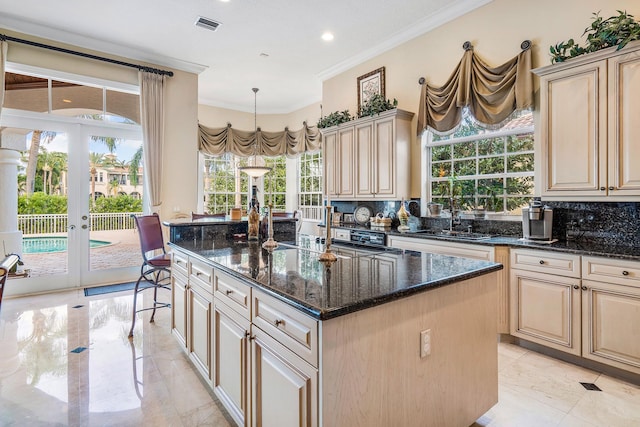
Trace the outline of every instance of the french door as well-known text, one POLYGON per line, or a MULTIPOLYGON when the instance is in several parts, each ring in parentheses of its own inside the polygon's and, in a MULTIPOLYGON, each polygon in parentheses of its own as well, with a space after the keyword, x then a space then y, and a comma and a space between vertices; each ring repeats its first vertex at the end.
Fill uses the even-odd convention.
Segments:
POLYGON ((7 294, 21 294, 52 291, 135 280, 142 261, 137 233, 133 228, 127 212, 109 213, 108 203, 101 203, 97 199, 115 197, 119 194, 144 194, 142 175, 133 190, 130 185, 126 159, 120 159, 120 152, 129 154, 143 144, 139 126, 118 124, 39 114, 14 114, 10 111, 3 111, 3 129, 15 135, 23 135, 28 149, 22 153, 22 168, 28 169, 29 157, 37 156, 32 163, 36 170, 34 177, 23 184, 19 181, 19 188, 23 193, 25 184, 35 187, 32 214, 19 216, 23 237, 23 268, 30 273, 30 277, 17 280, 7 288, 7 294), (106 154, 97 153, 101 141, 117 141, 115 150, 106 154), (38 137, 40 142, 40 151, 35 153, 29 150, 38 137), (103 206, 100 213, 91 213, 97 206, 103 206), (101 165, 96 165, 96 157, 102 158, 101 165))

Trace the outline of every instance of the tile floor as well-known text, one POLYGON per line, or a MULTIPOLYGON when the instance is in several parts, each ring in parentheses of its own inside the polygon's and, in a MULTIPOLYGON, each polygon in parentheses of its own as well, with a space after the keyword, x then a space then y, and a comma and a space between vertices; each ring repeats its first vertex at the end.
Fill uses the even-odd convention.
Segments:
MULTIPOLYGON (((132 297, 128 291, 85 298, 82 290, 40 296, 5 299, 0 310, 0 426, 231 426, 232 423, 213 395, 200 380, 169 330, 169 310, 159 310, 154 325, 144 321, 137 322, 134 340, 130 342, 127 337, 130 323, 132 297)), ((474 427, 569 426, 640 426, 640 387, 596 372, 553 359, 511 344, 499 343, 499 403, 474 423, 474 427), (587 391, 579 382, 594 382, 603 391, 587 391)))

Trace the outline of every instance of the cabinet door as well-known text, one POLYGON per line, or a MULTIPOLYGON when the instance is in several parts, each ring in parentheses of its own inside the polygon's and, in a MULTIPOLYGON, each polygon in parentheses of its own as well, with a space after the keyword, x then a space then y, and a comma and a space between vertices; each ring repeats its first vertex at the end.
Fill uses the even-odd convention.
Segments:
POLYGON ((522 270, 512 269, 510 282, 511 286, 511 331, 512 335, 579 356, 581 349, 581 308, 580 279, 553 275, 522 270))
POLYGON ((541 190, 542 196, 606 196, 607 114, 607 96, 606 59, 542 76, 540 82, 541 124, 541 156, 536 158, 540 160, 541 190))
POLYGON ((252 326, 253 339, 252 344, 252 426, 309 427, 318 425, 317 417, 318 399, 317 391, 318 371, 260 329, 252 326))
POLYGON ((355 187, 356 197, 369 198, 376 192, 374 180, 375 173, 374 166, 373 134, 374 132, 373 122, 369 122, 356 126, 355 131, 355 158, 356 162, 355 175, 355 187))
POLYGON ((188 323, 189 338, 188 345, 190 357, 196 366, 202 373, 205 378, 210 378, 211 369, 211 330, 212 308, 211 295, 207 295, 198 288, 194 286, 190 286, 188 290, 189 300, 189 325, 188 323))
POLYGON ((248 342, 249 322, 224 304, 217 301, 214 304, 213 380, 214 391, 239 426, 248 425, 248 387, 249 383, 248 376, 248 342))
POLYGON ((626 54, 615 56, 608 60, 609 102, 608 145, 609 149, 608 190, 609 195, 640 196, 640 168, 636 165, 640 157, 640 127, 638 123, 638 119, 640 112, 640 97, 636 94, 640 93, 640 50, 626 54))
POLYGON ((338 152, 338 158, 335 165, 338 185, 338 193, 337 197, 342 198, 346 198, 353 197, 355 193, 354 184, 354 127, 338 130, 338 142, 337 146, 338 152))
POLYGON ((582 356, 609 365, 640 374, 640 287, 626 286, 583 280, 582 306, 583 314, 582 334, 583 332, 582 356))
MULTIPOLYGON (((395 145, 396 138, 395 131, 395 119, 391 117, 375 121, 374 148, 373 168, 374 192, 376 196, 392 197, 396 196, 396 165, 397 163, 395 145)), ((397 195, 399 198, 404 195, 397 195)), ((406 167, 410 167, 407 163, 406 167)))
POLYGON ((325 187, 325 192, 332 197, 336 197, 339 193, 337 175, 337 170, 339 158, 338 159, 337 140, 337 131, 327 133, 323 133, 323 153, 324 165, 325 187))
POLYGON ((172 332, 178 339, 181 345, 186 349, 187 343, 187 292, 188 287, 186 278, 174 271, 171 276, 171 281, 172 299, 171 303, 172 323, 172 332))

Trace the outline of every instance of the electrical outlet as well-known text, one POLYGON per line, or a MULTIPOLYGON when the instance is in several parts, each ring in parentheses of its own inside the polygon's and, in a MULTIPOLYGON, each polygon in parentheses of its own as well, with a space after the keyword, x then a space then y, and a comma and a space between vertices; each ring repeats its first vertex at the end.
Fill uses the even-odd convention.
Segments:
POLYGON ((421 331, 420 336, 420 358, 424 358, 430 355, 431 351, 431 331, 432 330, 429 329, 421 331))

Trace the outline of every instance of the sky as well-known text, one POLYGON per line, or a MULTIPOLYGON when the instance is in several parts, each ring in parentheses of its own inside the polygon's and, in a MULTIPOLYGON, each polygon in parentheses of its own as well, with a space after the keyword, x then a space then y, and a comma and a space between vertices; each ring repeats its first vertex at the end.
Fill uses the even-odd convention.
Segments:
MULTIPOLYGON (((117 146, 116 151, 113 153, 117 155, 118 160, 123 160, 130 161, 134 154, 142 144, 142 140, 122 140, 117 146)), ((49 143, 44 145, 44 146, 48 152, 61 152, 68 153, 69 141, 66 133, 60 133, 49 143)), ((89 151, 92 152, 107 154, 109 151, 104 143, 93 141, 89 141, 89 151)), ((27 145, 30 146, 31 137, 30 133, 27 137, 27 145)))

